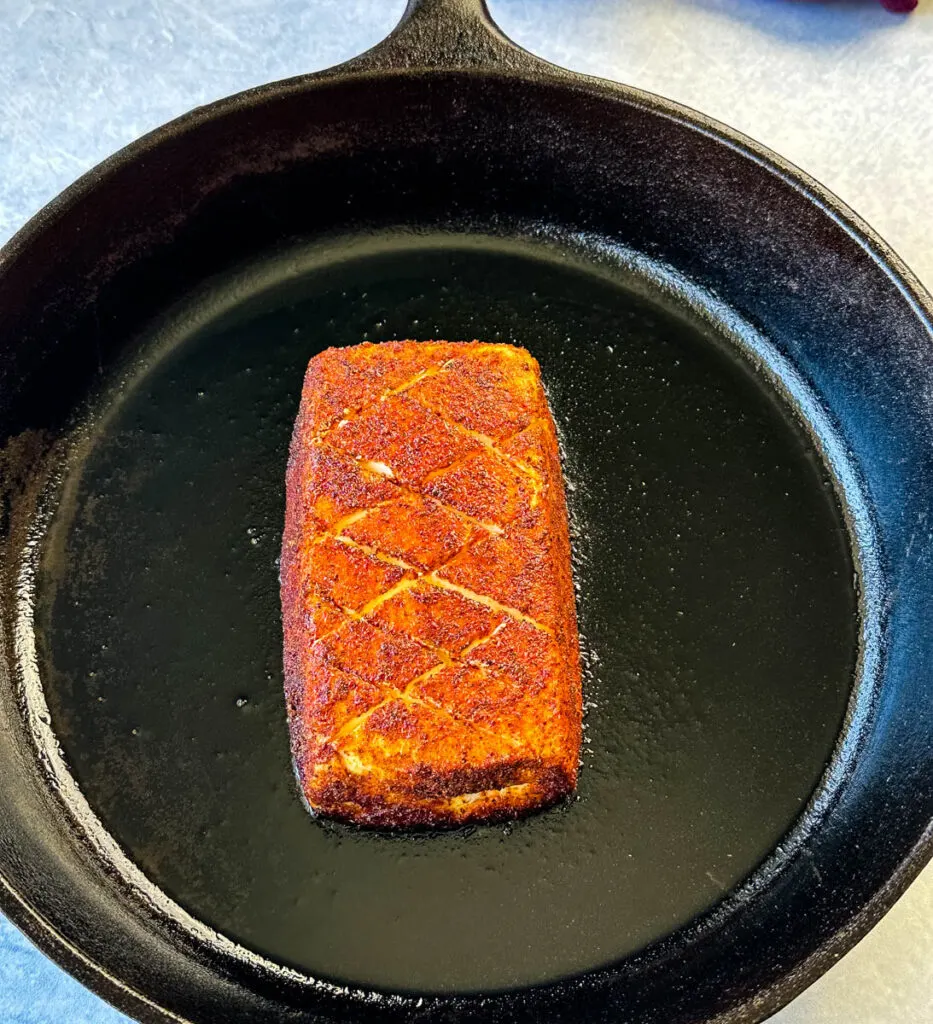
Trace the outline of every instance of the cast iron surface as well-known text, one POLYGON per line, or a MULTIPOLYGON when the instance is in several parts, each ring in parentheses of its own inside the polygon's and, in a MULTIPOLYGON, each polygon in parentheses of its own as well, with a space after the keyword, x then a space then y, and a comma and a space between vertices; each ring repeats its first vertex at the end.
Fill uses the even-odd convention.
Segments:
POLYGON ((828 760, 844 714, 854 669, 856 613, 846 539, 825 474, 765 394, 703 336, 620 288, 522 246, 441 237, 386 237, 312 248, 312 269, 261 303, 267 311, 215 317, 223 303, 212 292, 161 330, 148 364, 91 427, 48 536, 39 618, 51 715, 83 794, 147 875, 197 917, 269 957, 319 976, 396 990, 483 990, 549 981, 620 959, 692 919, 757 866, 797 816, 828 760), (509 825, 422 836, 380 834, 312 822, 296 794, 283 722, 277 563, 283 516, 284 463, 307 356, 331 343, 444 332, 526 344, 539 358, 564 435, 576 533, 581 620, 589 662, 587 752, 577 803, 509 825))
POLYGON ((341 70, 248 93, 167 127, 87 178, 10 243, 0 277, 5 507, 0 862, 9 913, 85 980, 141 1018, 224 1020, 463 1016, 653 1020, 762 1019, 855 940, 920 866, 931 809, 925 620, 929 615, 929 323, 924 299, 889 254, 826 195, 747 143, 661 100, 562 73, 507 46, 470 3, 421 4, 389 44, 341 70), (529 343, 545 364, 579 488, 581 605, 594 664, 588 756, 581 802, 502 830, 407 841, 321 828, 296 807, 280 720, 274 562, 283 452, 304 360, 321 345, 420 332, 501 336, 529 343), (790 829, 828 758, 854 676, 860 681, 843 741, 807 815, 724 905, 712 905, 790 829), (861 661, 855 670, 853 588, 830 476, 861 541, 861 661), (37 757, 32 739, 49 744, 53 728, 93 810, 149 879, 136 875, 83 809, 52 747, 37 757), (552 979, 629 953, 618 965, 551 985, 481 999, 462 992, 552 979), (61 469, 47 491, 66 500, 35 547, 43 469, 61 469), (462 896, 487 864, 498 922, 462 896), (816 436, 811 439, 764 386, 775 371, 816 436), (365 986, 461 991, 461 995, 375 997, 365 986), (447 932, 436 911, 442 899, 468 923, 447 932), (244 954, 204 926, 215 926, 271 962, 244 954), (393 898, 428 892, 413 935, 414 907, 393 898), (305 973, 361 984, 351 990, 306 981, 305 973), (320 880, 299 870, 303 856, 327 866, 320 880), (727 344, 764 363, 749 375, 727 344), (42 553, 37 591, 27 573, 42 553), (535 958, 512 947, 531 939, 535 958))

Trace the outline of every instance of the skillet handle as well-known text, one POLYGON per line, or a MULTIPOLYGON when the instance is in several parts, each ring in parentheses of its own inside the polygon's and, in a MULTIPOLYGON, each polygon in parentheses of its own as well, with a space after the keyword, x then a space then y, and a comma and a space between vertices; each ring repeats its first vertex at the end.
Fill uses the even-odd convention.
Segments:
POLYGON ((408 5, 398 25, 388 37, 372 49, 348 62, 345 67, 355 70, 387 70, 408 68, 443 69, 466 69, 519 64, 531 56, 511 42, 496 26, 489 13, 485 0, 408 0, 408 5))

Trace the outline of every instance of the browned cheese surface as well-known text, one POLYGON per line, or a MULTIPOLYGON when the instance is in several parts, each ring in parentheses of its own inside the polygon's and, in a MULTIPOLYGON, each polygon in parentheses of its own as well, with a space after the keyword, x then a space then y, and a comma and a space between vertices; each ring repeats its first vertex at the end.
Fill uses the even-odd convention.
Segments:
POLYGON ((293 755, 301 787, 312 811, 348 821, 377 826, 437 825, 506 818, 553 802, 576 785, 581 729, 580 667, 566 506, 556 435, 536 362, 525 350, 508 345, 402 341, 325 350, 309 363, 291 446, 281 567, 285 684, 293 755))

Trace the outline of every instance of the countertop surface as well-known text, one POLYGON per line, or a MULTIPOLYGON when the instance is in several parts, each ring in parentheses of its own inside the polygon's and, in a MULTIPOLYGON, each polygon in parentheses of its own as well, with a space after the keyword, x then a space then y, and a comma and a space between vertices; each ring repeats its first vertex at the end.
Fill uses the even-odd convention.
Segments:
MULTIPOLYGON (((490 9, 504 31, 527 48, 559 64, 591 74, 621 80, 675 99, 740 129, 805 169, 852 206, 886 239, 930 289, 933 279, 933 0, 923 0, 911 16, 890 15, 872 0, 489 0, 490 9)), ((398 0, 0 0, 0 242, 4 241, 57 192, 113 150, 192 107, 254 85, 332 65, 371 46, 389 31, 405 6, 398 0)), ((869 936, 793 1003, 772 1019, 777 1024, 898 1024, 933 1020, 933 871, 930 866, 869 936)), ((115 1024, 126 1019, 61 972, 0 916, 0 1021, 21 1024, 115 1024)))

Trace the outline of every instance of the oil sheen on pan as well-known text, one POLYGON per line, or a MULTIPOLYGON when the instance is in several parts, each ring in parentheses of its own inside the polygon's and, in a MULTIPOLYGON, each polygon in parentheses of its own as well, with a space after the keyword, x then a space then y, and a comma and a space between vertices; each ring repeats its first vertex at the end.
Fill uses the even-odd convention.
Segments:
POLYGON ((285 684, 293 756, 302 792, 312 812, 371 826, 432 826, 508 818, 552 803, 576 787, 581 735, 581 677, 566 505, 557 442, 537 363, 524 349, 502 344, 400 341, 326 350, 310 360, 291 444, 281 567, 285 684))

